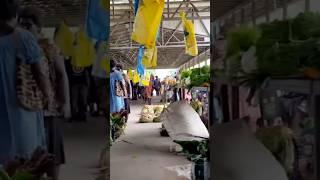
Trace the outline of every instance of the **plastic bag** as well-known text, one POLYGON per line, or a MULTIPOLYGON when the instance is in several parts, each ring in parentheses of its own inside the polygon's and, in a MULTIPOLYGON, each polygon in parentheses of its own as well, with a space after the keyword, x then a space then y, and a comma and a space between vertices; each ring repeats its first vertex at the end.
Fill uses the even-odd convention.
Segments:
POLYGON ((75 48, 74 55, 71 61, 72 65, 78 67, 87 67, 93 64, 93 60, 95 59, 95 51, 93 43, 91 41, 86 35, 83 31, 79 31, 76 35, 75 48))
POLYGON ((187 54, 191 56, 197 56, 198 54, 198 50, 197 41, 195 35, 195 31, 194 26, 192 22, 186 18, 186 16, 184 12, 181 12, 180 14, 183 24, 185 36, 185 38, 186 54, 187 54))
POLYGON ((157 65, 157 48, 155 47, 156 48, 149 49, 145 49, 144 51, 144 55, 142 61, 142 65, 143 63, 144 67, 149 68, 156 67, 157 65))
POLYGON ((156 43, 157 35, 161 20, 164 8, 165 1, 163 0, 144 0, 140 2, 138 10, 135 18, 133 31, 131 39, 135 41, 149 49, 155 47, 156 43))
POLYGON ((61 23, 56 34, 54 39, 56 44, 60 49, 64 56, 69 57, 73 56, 74 52, 74 48, 73 46, 74 40, 74 36, 70 29, 69 28, 65 23, 61 23))

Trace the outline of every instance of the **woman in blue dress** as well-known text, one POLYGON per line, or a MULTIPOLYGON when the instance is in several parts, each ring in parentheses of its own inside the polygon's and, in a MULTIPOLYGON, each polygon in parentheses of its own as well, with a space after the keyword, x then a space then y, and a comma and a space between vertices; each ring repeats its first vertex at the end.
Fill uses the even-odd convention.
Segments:
POLYGON ((42 112, 35 112, 27 111, 20 107, 17 102, 15 85, 16 79, 16 56, 18 52, 21 55, 25 63, 32 65, 33 69, 39 70, 42 56, 40 49, 34 36, 28 32, 20 29, 14 28, 16 20, 15 21, 17 7, 13 0, 0 1, 0 165, 4 165, 9 161, 17 157, 24 158, 29 158, 38 147, 45 148, 45 135, 42 112))
POLYGON ((111 59, 110 66, 111 70, 110 77, 110 113, 120 112, 121 110, 125 108, 124 99, 124 97, 120 97, 116 95, 115 88, 116 90, 115 85, 117 81, 120 81, 122 85, 123 89, 125 89, 125 84, 124 79, 122 73, 117 70, 116 69, 116 65, 114 61, 112 60, 111 59))

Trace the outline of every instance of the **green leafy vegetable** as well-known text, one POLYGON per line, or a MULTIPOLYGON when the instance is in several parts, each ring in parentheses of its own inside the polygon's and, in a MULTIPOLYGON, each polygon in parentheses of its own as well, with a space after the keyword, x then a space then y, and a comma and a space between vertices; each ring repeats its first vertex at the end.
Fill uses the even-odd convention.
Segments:
POLYGON ((251 27, 242 26, 242 27, 235 28, 228 33, 227 36, 227 57, 232 56, 239 53, 239 52, 243 52, 247 51, 250 47, 255 45, 260 36, 260 33, 257 28, 251 27))

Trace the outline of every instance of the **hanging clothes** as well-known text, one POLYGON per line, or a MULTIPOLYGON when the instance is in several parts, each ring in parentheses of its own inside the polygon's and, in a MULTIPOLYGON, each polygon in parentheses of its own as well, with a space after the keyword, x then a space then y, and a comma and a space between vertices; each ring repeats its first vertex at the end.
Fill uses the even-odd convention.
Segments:
POLYGON ((158 33, 158 29, 159 29, 162 16, 165 2, 164 0, 144 0, 140 1, 139 7, 135 18, 133 31, 131 39, 143 45, 148 48, 152 48, 155 47, 158 33))

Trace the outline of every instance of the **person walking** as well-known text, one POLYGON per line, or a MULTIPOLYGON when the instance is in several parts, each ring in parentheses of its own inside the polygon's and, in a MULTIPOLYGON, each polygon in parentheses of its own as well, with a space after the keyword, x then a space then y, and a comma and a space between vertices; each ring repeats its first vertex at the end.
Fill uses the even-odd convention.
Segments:
POLYGON ((119 112, 125 108, 124 100, 125 92, 124 93, 125 87, 125 82, 122 73, 118 71, 115 63, 114 60, 111 60, 110 63, 111 72, 110 75, 110 113, 112 113, 119 112))
POLYGON ((71 101, 72 117, 72 121, 81 122, 85 122, 87 119, 87 114, 86 116, 87 108, 88 90, 90 81, 89 78, 89 73, 87 68, 74 66, 75 65, 71 65, 71 77, 70 81, 71 87, 71 101))
POLYGON ((144 91, 145 95, 145 99, 146 97, 145 102, 149 105, 153 104, 152 103, 152 98, 153 84, 154 78, 152 74, 150 77, 149 85, 145 87, 145 93, 144 91))
POLYGON ((127 112, 126 122, 128 120, 128 116, 130 113, 130 101, 132 98, 132 88, 130 80, 128 75, 123 73, 124 78, 125 82, 125 87, 127 92, 124 98, 125 109, 127 112))
POLYGON ((21 60, 23 64, 27 64, 31 66, 31 70, 38 86, 41 90, 45 98, 47 99, 50 91, 48 87, 49 83, 48 78, 43 70, 43 57, 35 36, 29 32, 17 27, 15 19, 16 17, 18 7, 14 0, 0 1, 0 74, 0 82, 1 86, 0 91, 0 146, 0 165, 4 166, 5 165, 16 158, 30 158, 34 151, 39 147, 45 149, 46 147, 46 142, 43 118, 43 112, 40 110, 35 110, 31 111, 24 108, 18 103, 16 84, 17 80, 16 72, 17 68, 17 60, 21 60))
POLYGON ((97 104, 97 109, 99 113, 99 115, 104 115, 106 111, 106 106, 107 93, 106 95, 107 87, 107 72, 103 69, 101 65, 101 61, 106 55, 104 49, 104 44, 106 43, 98 41, 95 46, 97 53, 97 55, 95 60, 93 64, 92 71, 91 73, 93 77, 93 81, 95 89, 92 89, 92 93, 90 94, 94 95, 95 93, 95 100, 97 104))
POLYGON ((159 78, 157 77, 159 76, 155 76, 154 85, 153 85, 156 92, 156 95, 159 96, 162 94, 160 92, 161 88, 161 82, 159 78))
POLYGON ((50 77, 50 89, 52 90, 50 94, 50 101, 48 108, 45 109, 44 114, 45 118, 44 119, 47 141, 47 151, 55 156, 55 166, 48 170, 48 176, 54 180, 58 180, 60 164, 61 165, 65 163, 65 156, 63 143, 62 126, 62 120, 65 114, 67 103, 69 100, 69 92, 68 94, 69 87, 67 75, 63 57, 58 49, 54 44, 50 43, 48 39, 41 38, 40 34, 41 28, 41 19, 40 21, 41 14, 39 10, 31 7, 27 7, 20 10, 18 18, 18 23, 23 27, 33 33, 36 37, 40 37, 38 41, 40 45, 48 63, 48 77, 50 77))

